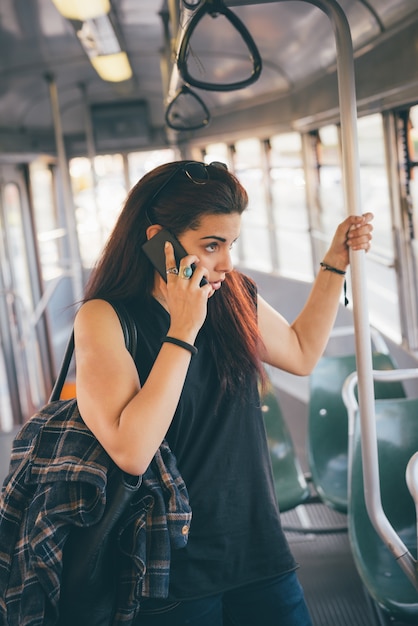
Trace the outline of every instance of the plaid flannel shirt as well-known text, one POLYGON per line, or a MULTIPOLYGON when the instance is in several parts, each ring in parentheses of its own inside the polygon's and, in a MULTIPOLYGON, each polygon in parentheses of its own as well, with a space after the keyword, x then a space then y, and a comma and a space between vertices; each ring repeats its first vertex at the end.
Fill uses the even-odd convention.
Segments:
MULTIPOLYGON (((75 399, 50 403, 24 425, 14 440, 9 473, 3 485, 0 501, 0 623, 10 626, 50 626, 58 621, 63 548, 72 528, 89 526, 99 521, 105 508, 107 475, 115 465, 80 417, 75 399)), ((163 598, 168 596, 170 558, 171 550, 186 546, 191 517, 187 491, 167 443, 163 442, 142 479, 142 483, 131 504, 130 511, 118 521, 119 548, 122 555, 123 570, 119 572, 118 604, 113 624, 131 624, 138 610, 141 596, 163 598)))

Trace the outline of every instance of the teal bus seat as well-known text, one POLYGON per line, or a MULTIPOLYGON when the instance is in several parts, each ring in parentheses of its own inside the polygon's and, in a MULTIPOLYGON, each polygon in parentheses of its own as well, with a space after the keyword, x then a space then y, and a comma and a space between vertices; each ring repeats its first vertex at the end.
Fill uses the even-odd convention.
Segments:
POLYGON ((310 497, 310 490, 295 451, 294 445, 289 431, 286 424, 278 401, 273 386, 269 383, 267 391, 262 397, 262 406, 273 473, 276 495, 281 512, 289 510, 307 501, 310 497))
MULTIPOLYGON (((361 450, 360 421, 357 414, 354 432, 348 522, 350 543, 355 564, 364 585, 373 600, 390 621, 398 620, 403 623, 418 624, 418 592, 372 525, 365 505, 361 450)), ((383 510, 390 523, 414 558, 417 559, 417 524, 415 504, 407 486, 405 473, 409 461, 418 449, 418 398, 400 398, 398 399, 375 400, 375 410, 381 497, 383 510)))
MULTIPOLYGON (((343 384, 348 375, 356 370, 356 361, 354 353, 349 355, 323 356, 310 376, 310 395, 308 417, 307 452, 312 481, 319 498, 329 507, 342 513, 347 513, 348 505, 348 445, 349 435, 347 410, 342 399, 342 390, 343 384)), ((405 393, 401 382, 385 383, 375 382, 375 398, 405 397, 405 393)), ((373 368, 379 370, 391 370, 396 368, 390 354, 375 352, 373 356, 373 368)))

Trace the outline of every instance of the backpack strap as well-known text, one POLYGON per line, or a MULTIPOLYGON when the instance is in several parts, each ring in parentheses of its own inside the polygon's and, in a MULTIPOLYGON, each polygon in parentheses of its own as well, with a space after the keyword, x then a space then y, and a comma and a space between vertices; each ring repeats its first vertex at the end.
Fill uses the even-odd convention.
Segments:
MULTIPOLYGON (((137 347, 138 332, 135 322, 124 305, 120 303, 109 302, 118 316, 122 329, 126 347, 133 358, 135 358, 137 347)), ((67 375, 74 351, 74 329, 72 331, 68 341, 60 368, 54 385, 49 398, 49 403, 60 399, 61 392, 67 375)))

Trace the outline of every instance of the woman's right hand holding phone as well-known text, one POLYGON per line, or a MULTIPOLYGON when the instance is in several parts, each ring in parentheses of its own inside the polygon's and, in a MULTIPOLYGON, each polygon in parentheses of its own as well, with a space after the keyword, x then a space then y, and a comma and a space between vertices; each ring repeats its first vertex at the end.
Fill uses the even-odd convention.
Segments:
POLYGON ((207 302, 212 289, 209 283, 200 286, 202 279, 206 274, 205 268, 200 266, 198 257, 194 255, 188 255, 182 259, 177 272, 169 271, 176 267, 176 262, 173 247, 170 242, 166 242, 165 249, 167 281, 164 285, 162 280, 161 288, 165 290, 164 296, 166 300, 171 320, 168 334, 184 341, 193 343, 207 315, 207 302), (194 270, 191 269, 194 264, 194 270))

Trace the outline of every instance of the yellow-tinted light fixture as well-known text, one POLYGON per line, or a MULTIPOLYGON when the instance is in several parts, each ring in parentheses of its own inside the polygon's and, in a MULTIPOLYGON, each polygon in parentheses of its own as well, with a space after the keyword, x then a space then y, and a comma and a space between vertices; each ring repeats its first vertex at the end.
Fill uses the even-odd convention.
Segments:
POLYGON ((85 51, 94 69, 103 80, 111 82, 122 82, 130 79, 133 74, 127 54, 121 47, 111 20, 106 14, 93 19, 87 20, 81 24, 81 28, 76 27, 77 36, 85 51))
POLYGON ((126 53, 122 51, 117 53, 105 55, 99 55, 94 57, 90 57, 90 61, 96 72, 103 80, 111 82, 121 82, 130 79, 132 76, 132 70, 126 53))
POLYGON ((110 0, 52 0, 57 9, 66 19, 73 20, 84 21, 98 17, 98 16, 107 14, 110 10, 110 0))

